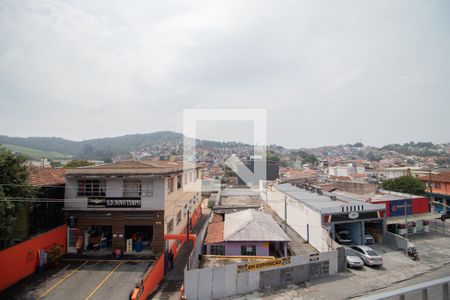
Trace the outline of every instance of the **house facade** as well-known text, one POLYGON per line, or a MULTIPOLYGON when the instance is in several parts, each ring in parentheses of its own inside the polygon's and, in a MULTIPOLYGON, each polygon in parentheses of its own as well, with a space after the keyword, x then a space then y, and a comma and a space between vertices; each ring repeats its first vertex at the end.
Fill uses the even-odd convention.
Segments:
POLYGON ((270 215, 261 211, 252 209, 248 209, 237 212, 224 214, 224 221, 220 215, 214 215, 212 221, 209 225, 205 241, 206 254, 213 255, 238 256, 268 256, 287 257, 288 243, 290 239, 270 215))
POLYGON ((68 253, 76 253, 94 251, 119 251, 126 254, 132 254, 141 253, 151 255, 159 254, 165 250, 176 246, 180 243, 173 240, 166 242, 163 234, 172 233, 182 233, 186 229, 188 212, 191 218, 196 218, 201 212, 201 195, 199 185, 201 174, 200 166, 193 164, 189 167, 178 161, 124 161, 115 163, 70 169, 65 170, 66 187, 64 208, 69 226, 68 239, 68 253))

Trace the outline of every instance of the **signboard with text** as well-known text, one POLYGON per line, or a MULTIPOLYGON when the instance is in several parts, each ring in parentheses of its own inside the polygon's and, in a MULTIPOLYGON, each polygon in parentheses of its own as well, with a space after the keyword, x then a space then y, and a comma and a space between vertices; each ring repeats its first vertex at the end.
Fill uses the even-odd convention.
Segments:
POLYGON ((139 197, 89 197, 88 200, 88 208, 140 208, 141 206, 141 198, 139 197))

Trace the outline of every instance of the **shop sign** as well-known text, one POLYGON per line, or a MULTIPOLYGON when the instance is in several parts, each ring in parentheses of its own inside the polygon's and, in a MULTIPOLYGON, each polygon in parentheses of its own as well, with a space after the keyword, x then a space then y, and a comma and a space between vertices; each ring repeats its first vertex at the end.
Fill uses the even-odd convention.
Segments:
POLYGON ((88 198, 88 208, 140 208, 141 206, 141 199, 138 197, 105 197, 103 198, 88 198))
POLYGON ((357 212, 350 212, 348 215, 349 218, 352 219, 357 219, 359 217, 359 213, 357 212))
POLYGON ((249 263, 245 265, 239 266, 238 267, 238 272, 246 272, 258 270, 268 268, 280 266, 282 266, 290 263, 290 259, 291 258, 288 257, 284 258, 271 259, 261 262, 249 263))
POLYGON ((405 215, 405 201, 406 203, 406 214, 411 216, 412 212, 412 204, 411 199, 406 199, 408 200, 396 200, 390 201, 389 205, 390 211, 390 216, 400 216, 405 215))

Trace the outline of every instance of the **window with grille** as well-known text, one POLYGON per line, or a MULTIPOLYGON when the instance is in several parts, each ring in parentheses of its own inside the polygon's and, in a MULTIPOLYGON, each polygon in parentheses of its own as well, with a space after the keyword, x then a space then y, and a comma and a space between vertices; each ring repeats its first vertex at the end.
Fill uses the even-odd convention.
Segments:
POLYGON ((210 254, 213 255, 225 255, 225 246, 223 245, 210 245, 210 254))
POLYGON ((247 255, 256 256, 256 246, 254 245, 242 245, 241 248, 241 255, 247 255))
POLYGON ((123 196, 126 197, 141 197, 142 188, 140 180, 132 179, 127 179, 125 180, 124 181, 124 187, 123 196))
POLYGON ((173 231, 173 229, 174 223, 172 218, 167 224, 167 233, 169 233, 173 231))
POLYGON ((102 197, 106 196, 106 184, 105 180, 78 180, 78 188, 77 195, 80 196, 89 197, 93 197, 97 196, 102 197))

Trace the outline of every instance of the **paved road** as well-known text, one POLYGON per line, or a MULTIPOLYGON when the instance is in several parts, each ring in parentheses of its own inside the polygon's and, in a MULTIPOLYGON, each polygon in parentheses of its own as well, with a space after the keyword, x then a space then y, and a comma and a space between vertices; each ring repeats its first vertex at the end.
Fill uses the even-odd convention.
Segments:
MULTIPOLYGON (((393 284, 387 288, 381 289, 371 293, 369 293, 359 298, 354 298, 363 300, 365 296, 376 295, 384 292, 396 290, 397 289, 406 287, 445 277, 450 276, 450 263, 444 266, 431 271, 421 275, 404 281, 399 283, 393 284)), ((428 291, 429 300, 436 299, 442 299, 442 291, 438 288, 430 288, 428 291)), ((422 299, 420 293, 412 293, 407 296, 408 299, 422 299)))
MULTIPOLYGON (((193 242, 189 241, 190 245, 188 249, 187 243, 183 244, 174 262, 174 267, 166 276, 166 277, 162 283, 151 297, 153 299, 168 299, 178 300, 180 297, 180 289, 183 283, 184 277, 184 270, 186 266, 189 255, 189 250, 193 249, 192 243, 193 242)), ((199 221, 193 229, 192 233, 197 233, 201 230, 203 226, 207 226, 206 222, 209 218, 210 212, 208 209, 203 209, 203 214, 199 221)))

